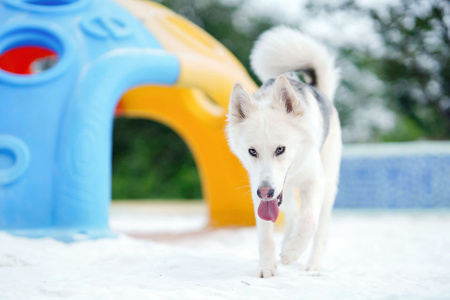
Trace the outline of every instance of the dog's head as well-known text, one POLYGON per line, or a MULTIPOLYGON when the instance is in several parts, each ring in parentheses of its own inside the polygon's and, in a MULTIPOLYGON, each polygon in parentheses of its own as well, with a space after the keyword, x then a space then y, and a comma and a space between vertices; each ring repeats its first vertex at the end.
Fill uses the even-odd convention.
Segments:
POLYGON ((251 96, 242 84, 236 83, 233 88, 230 99, 227 129, 228 140, 232 152, 238 157, 249 174, 253 199, 261 200, 258 212, 262 219, 275 221, 278 215, 278 207, 282 201, 284 185, 290 174, 297 172, 291 168, 301 168, 311 151, 318 144, 314 139, 314 126, 310 116, 311 112, 310 103, 312 95, 305 84, 298 83, 294 88, 286 76, 281 75, 276 80, 272 79, 265 83, 258 91, 251 96))

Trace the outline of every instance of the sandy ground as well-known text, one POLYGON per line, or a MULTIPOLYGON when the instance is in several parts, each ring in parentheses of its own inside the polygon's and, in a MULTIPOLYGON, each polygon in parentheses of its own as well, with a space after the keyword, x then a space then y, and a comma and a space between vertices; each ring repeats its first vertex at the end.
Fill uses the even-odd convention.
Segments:
MULTIPOLYGON (((205 229, 206 219, 205 206, 196 204, 179 206, 163 205, 116 205, 112 208, 111 219, 112 228, 121 233, 117 239, 107 239, 66 244, 49 239, 31 239, 19 238, 0 232, 0 299, 169 299, 446 299, 450 299, 450 211, 405 212, 379 211, 335 211, 331 226, 329 243, 321 272, 309 273, 298 271, 306 261, 305 255, 298 262, 289 266, 278 265, 277 277, 262 279, 255 276, 258 259, 256 228, 223 229, 217 230, 205 229)), ((277 242, 281 241, 282 235, 280 231, 276 235, 277 242)))

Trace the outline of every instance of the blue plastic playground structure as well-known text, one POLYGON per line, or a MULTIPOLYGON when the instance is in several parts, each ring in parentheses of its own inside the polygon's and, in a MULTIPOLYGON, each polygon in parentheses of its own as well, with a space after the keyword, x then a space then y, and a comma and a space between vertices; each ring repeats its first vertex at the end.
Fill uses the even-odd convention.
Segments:
POLYGON ((43 5, 38 1, 14 0, 3 0, 0 4, 0 53, 7 49, 31 45, 52 49, 57 53, 58 63, 47 71, 37 74, 20 76, 0 69, 0 229, 16 234, 30 236, 51 236, 63 240, 70 240, 81 235, 92 238, 112 235, 108 225, 108 217, 111 194, 110 186, 112 117, 120 97, 128 88, 144 84, 172 85, 178 78, 179 68, 177 59, 164 50, 136 18, 113 2, 98 0, 82 0, 59 3, 55 0, 43 5), (25 175, 28 180, 20 180, 25 175))

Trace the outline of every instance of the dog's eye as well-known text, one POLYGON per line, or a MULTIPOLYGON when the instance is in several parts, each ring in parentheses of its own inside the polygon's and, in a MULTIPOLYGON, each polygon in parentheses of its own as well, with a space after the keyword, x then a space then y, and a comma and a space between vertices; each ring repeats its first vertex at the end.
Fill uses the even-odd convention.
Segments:
POLYGON ((257 157, 258 155, 257 151, 253 148, 250 148, 248 151, 251 156, 257 157))
POLYGON ((278 147, 275 152, 275 155, 278 156, 284 153, 285 149, 285 147, 278 147))

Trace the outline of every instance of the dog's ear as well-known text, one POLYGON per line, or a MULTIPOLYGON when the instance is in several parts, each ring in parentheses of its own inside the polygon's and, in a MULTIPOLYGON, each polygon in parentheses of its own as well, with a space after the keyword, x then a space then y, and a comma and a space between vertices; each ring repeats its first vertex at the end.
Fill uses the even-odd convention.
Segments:
POLYGON ((240 82, 236 82, 233 87, 230 98, 229 111, 229 118, 230 122, 238 123, 242 122, 246 118, 247 118, 249 114, 256 104, 246 89, 240 82))
POLYGON ((280 75, 276 80, 274 84, 274 101, 284 106, 288 114, 292 113, 298 116, 302 115, 305 111, 303 105, 297 97, 293 89, 285 75, 280 75))

